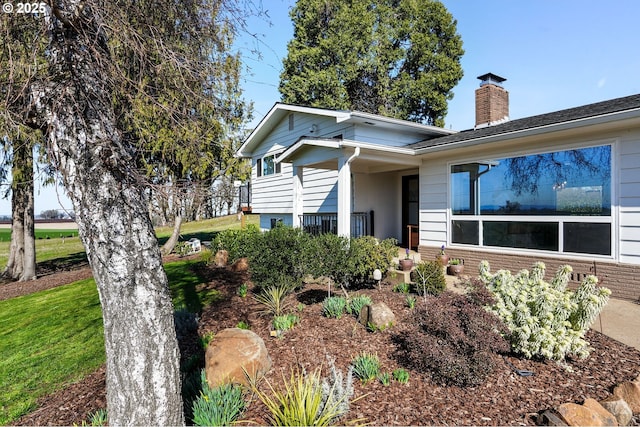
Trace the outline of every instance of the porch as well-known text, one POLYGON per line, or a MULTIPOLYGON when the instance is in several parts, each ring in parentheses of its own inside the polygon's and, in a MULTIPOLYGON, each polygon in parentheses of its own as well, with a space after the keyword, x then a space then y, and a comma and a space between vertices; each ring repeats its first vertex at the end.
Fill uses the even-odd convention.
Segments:
POLYGON ((292 167, 292 188, 291 201, 293 226, 302 228, 311 234, 332 233, 349 237, 369 235, 382 239, 394 237, 405 246, 418 247, 417 227, 412 234, 407 225, 417 226, 419 211, 419 172, 420 160, 416 159, 409 150, 399 147, 388 147, 340 139, 315 139, 305 138, 288 148, 276 161, 290 163, 292 167), (335 176, 319 175, 316 171, 336 171, 335 176), (375 209, 375 227, 372 213, 375 209))

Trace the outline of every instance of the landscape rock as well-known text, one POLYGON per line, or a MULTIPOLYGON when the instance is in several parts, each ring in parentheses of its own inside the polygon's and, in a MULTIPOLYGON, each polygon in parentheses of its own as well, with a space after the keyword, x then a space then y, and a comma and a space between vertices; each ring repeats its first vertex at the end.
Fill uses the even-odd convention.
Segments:
POLYGON ((592 398, 588 398, 583 402, 583 406, 591 410, 599 416, 603 425, 608 426, 618 426, 618 422, 615 416, 600 404, 599 402, 592 398))
POLYGON ((620 384, 615 387, 613 393, 615 395, 626 401, 630 408, 633 414, 640 414, 640 385, 639 383, 627 381, 620 384))
POLYGON ((536 424, 540 426, 555 426, 560 427, 567 426, 566 422, 557 414, 550 410, 546 410, 542 412, 537 416, 536 424))
POLYGON ((248 259, 245 257, 241 258, 240 258, 234 262, 231 266, 231 270, 235 272, 240 272, 249 270, 249 266, 248 259))
POLYGON ((397 322, 394 314, 386 304, 382 302, 378 302, 370 305, 364 306, 361 310, 358 319, 359 323, 367 327, 370 327, 376 330, 383 330, 393 326, 397 322))
POLYGON ((224 250, 218 250, 215 255, 214 260, 216 267, 225 267, 228 263, 228 251, 224 250))
POLYGON ((603 426, 601 418, 592 410, 584 406, 573 403, 564 403, 559 406, 557 410, 559 414, 566 423, 571 426, 603 426))
POLYGON ((209 344, 205 356, 205 369, 207 381, 212 388, 224 383, 236 383, 246 385, 250 384, 249 378, 253 380, 260 378, 271 369, 272 363, 263 340, 252 331, 238 328, 230 328, 217 333, 214 338, 209 344))
POLYGON ((618 425, 623 426, 629 426, 632 419, 633 414, 629 406, 626 401, 616 396, 612 396, 599 403, 616 418, 618 425))

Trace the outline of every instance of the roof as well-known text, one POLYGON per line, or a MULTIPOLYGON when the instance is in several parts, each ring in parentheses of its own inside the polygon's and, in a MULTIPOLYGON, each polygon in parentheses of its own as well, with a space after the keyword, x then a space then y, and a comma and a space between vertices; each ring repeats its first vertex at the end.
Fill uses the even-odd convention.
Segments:
POLYGON ((277 102, 270 110, 246 139, 242 145, 237 151, 237 156, 242 157, 250 157, 255 147, 263 141, 280 121, 290 113, 297 112, 335 118, 336 123, 345 122, 356 123, 396 129, 412 130, 424 135, 425 138, 432 137, 437 137, 454 133, 456 132, 438 127, 415 122, 392 118, 374 114, 357 111, 336 110, 313 107, 309 107, 287 104, 277 102))
POLYGON ((464 142, 509 135, 536 129, 542 129, 550 126, 578 122, 587 119, 606 116, 628 111, 636 111, 640 116, 640 94, 629 96, 558 111, 529 117, 505 122, 497 125, 475 129, 466 130, 450 135, 426 140, 406 146, 416 150, 435 148, 464 142))

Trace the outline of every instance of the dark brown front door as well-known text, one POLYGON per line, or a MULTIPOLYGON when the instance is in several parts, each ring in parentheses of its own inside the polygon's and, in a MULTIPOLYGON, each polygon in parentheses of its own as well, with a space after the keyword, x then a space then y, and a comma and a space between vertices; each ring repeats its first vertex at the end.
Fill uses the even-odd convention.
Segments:
POLYGON ((402 210, 403 246, 408 247, 409 243, 413 249, 417 248, 418 244, 419 205, 419 175, 402 176, 402 210))

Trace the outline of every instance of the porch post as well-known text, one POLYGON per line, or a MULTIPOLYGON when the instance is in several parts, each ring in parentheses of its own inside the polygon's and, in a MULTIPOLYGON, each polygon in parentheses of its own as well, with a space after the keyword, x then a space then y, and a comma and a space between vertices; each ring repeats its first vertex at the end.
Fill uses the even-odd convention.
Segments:
POLYGON ((351 173, 350 164, 353 159, 359 155, 359 146, 351 157, 340 156, 338 160, 338 189, 337 212, 337 234, 348 238, 351 237, 351 173))
POLYGON ((303 213, 304 206, 303 197, 303 174, 304 168, 301 166, 295 166, 294 164, 293 171, 292 212, 292 223, 293 227, 300 228, 302 225, 300 218, 303 213))

